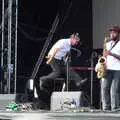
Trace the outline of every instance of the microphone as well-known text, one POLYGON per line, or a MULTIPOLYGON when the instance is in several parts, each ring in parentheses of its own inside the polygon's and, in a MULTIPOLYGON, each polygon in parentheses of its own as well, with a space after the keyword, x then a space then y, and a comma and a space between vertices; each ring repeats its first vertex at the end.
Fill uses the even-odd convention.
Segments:
POLYGON ((80 57, 82 53, 80 50, 75 48, 71 47, 71 49, 77 52, 77 57, 80 57))

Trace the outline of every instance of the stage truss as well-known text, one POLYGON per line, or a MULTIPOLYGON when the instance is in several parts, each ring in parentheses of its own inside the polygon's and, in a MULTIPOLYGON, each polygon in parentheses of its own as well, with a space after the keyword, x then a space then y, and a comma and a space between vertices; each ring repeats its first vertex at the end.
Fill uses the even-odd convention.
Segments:
POLYGON ((1 91, 5 92, 6 93, 16 93, 16 85, 17 67, 17 31, 18 9, 18 0, 1 0, 0 3, 2 7, 1 8, 1 13, 0 13, 2 20, 1 18, 0 31, 0 40, 1 38, 0 44, 1 52, 0 56, 1 60, 1 67, 3 68, 4 72, 4 81, 6 81, 7 82, 3 82, 1 79, 1 91))

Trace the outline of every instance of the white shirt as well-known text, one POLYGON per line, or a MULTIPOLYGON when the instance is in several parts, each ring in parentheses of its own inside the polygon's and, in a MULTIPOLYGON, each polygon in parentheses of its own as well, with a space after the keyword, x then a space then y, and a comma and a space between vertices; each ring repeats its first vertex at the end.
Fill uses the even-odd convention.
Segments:
MULTIPOLYGON (((107 69, 112 70, 120 70, 120 60, 119 60, 116 58, 112 56, 108 55, 107 58, 107 63, 106 61, 107 69)), ((109 41, 106 45, 107 50, 109 50, 113 53, 120 56, 120 40, 119 40, 116 45, 111 49, 113 50, 110 50, 113 44, 114 44, 113 41, 109 41)))
POLYGON ((48 56, 53 54, 53 52, 55 48, 59 48, 59 51, 57 51, 56 55, 53 57, 60 60, 65 56, 66 56, 66 55, 70 50, 71 46, 70 43, 70 39, 69 38, 67 39, 61 39, 56 42, 50 50, 48 54, 48 56))

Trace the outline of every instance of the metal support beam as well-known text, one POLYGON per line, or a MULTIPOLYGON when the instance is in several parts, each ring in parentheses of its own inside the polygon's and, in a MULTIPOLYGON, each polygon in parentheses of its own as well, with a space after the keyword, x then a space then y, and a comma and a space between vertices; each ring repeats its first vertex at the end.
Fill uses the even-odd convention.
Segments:
POLYGON ((6 86, 6 90, 3 92, 8 93, 16 93, 16 86, 17 70, 17 28, 18 20, 17 22, 18 14, 18 0, 2 0, 2 22, 1 26, 2 26, 0 29, 2 29, 2 34, 0 34, 0 36, 2 40, 0 44, 1 46, 1 66, 4 70, 5 77, 4 75, 4 77, 6 81, 6 85, 2 85, 5 86, 6 86))

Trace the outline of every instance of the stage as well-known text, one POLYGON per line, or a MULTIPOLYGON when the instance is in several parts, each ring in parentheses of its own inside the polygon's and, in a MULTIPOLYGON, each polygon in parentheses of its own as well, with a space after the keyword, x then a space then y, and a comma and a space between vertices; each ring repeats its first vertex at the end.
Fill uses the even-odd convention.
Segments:
POLYGON ((0 120, 103 120, 101 119, 108 120, 119 120, 120 118, 120 112, 98 112, 100 111, 92 112, 74 112, 76 113, 72 112, 55 112, 40 110, 36 110, 38 111, 21 112, 0 112, 0 120))

